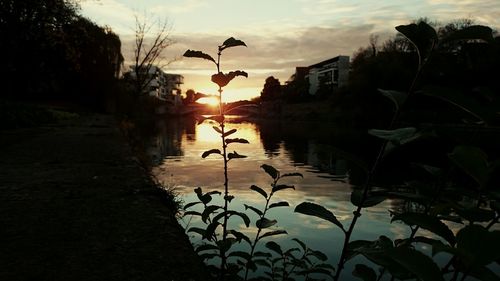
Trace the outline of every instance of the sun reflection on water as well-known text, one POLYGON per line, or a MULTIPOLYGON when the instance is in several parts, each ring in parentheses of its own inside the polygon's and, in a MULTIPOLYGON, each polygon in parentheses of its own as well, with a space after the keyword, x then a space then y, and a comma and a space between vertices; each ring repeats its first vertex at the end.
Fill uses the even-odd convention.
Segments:
MULTIPOLYGON (((229 148, 230 153, 234 150, 248 158, 229 161, 229 179, 230 193, 237 197, 231 202, 231 208, 245 213, 244 203, 260 208, 264 204, 262 196, 251 190, 250 186, 254 184, 269 191, 271 178, 259 167, 263 164, 271 165, 283 172, 298 172, 303 174, 304 178, 286 178, 283 183, 295 185, 295 190, 284 190, 276 193, 273 202, 288 201, 291 206, 272 209, 269 213, 269 218, 278 220, 277 228, 286 230, 288 235, 272 237, 272 240, 282 243, 283 247, 296 247, 290 239, 297 238, 307 243, 310 248, 323 250, 335 264, 341 244, 342 232, 335 226, 319 219, 298 214, 293 212, 294 207, 304 201, 318 203, 331 210, 345 226, 350 222, 354 208, 350 201, 351 185, 347 182, 338 181, 348 168, 342 160, 335 158, 328 146, 311 139, 300 140, 294 139, 286 139, 280 135, 279 127, 275 128, 274 136, 270 136, 268 131, 263 135, 257 124, 243 122, 227 124, 227 130, 237 128, 238 132, 229 137, 246 138, 251 144, 232 144, 229 148)), ((177 155, 165 155, 162 164, 154 168, 153 173, 162 181, 166 181, 175 186, 186 203, 198 200, 193 191, 195 187, 202 187, 205 192, 213 190, 223 191, 222 157, 215 155, 202 159, 201 154, 207 150, 220 147, 221 136, 212 128, 216 125, 213 121, 203 123, 188 130, 179 128, 182 135, 179 149, 169 149, 168 151, 183 151, 177 155)), ((397 203, 388 200, 381 204, 367 209, 359 220, 358 230, 352 238, 356 239, 375 240, 381 235, 397 238, 403 237, 407 230, 403 225, 391 222, 387 212, 397 203)), ((253 237, 256 230, 254 223, 248 229, 239 220, 235 220, 233 227, 253 237)), ((184 220, 182 224, 192 226, 196 223, 196 217, 188 221, 184 220)), ((222 198, 215 195, 212 204, 222 204, 222 198)), ((246 212, 255 224, 256 217, 250 212, 246 212)), ((192 239, 200 239, 193 236, 192 239)))

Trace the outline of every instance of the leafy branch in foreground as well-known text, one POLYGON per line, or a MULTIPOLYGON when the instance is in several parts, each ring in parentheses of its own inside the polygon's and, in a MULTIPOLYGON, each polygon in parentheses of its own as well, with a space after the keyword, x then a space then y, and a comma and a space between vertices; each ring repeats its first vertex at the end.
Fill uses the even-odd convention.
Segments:
MULTIPOLYGON (((465 280, 469 276, 482 280, 500 280, 498 276, 488 265, 498 266, 500 246, 500 231, 491 231, 492 227, 497 224, 500 216, 498 193, 491 183, 492 176, 498 169, 498 161, 487 160, 487 155, 480 148, 468 145, 458 145, 450 152, 442 153, 450 159, 448 163, 442 166, 436 166, 432 161, 413 163, 415 168, 426 173, 433 181, 415 179, 398 188, 393 186, 375 187, 374 178, 384 162, 389 161, 389 156, 397 152, 400 148, 426 138, 439 138, 438 129, 429 130, 419 129, 419 126, 396 128, 402 111, 413 97, 423 94, 443 100, 467 113, 479 121, 471 124, 480 124, 486 127, 491 121, 491 115, 485 114, 470 99, 457 92, 450 93, 450 89, 437 88, 431 85, 422 87, 421 91, 416 91, 424 69, 441 44, 448 44, 452 41, 494 43, 491 29, 483 26, 470 26, 452 33, 446 38, 439 40, 435 30, 423 20, 417 24, 404 25, 396 27, 411 44, 418 58, 418 66, 415 76, 408 92, 389 90, 380 90, 381 94, 391 100, 395 109, 389 128, 385 130, 371 129, 368 133, 382 140, 382 144, 372 167, 368 170, 365 183, 352 191, 351 202, 356 208, 350 224, 346 226, 339 222, 333 213, 322 206, 314 203, 304 202, 295 207, 295 212, 316 217, 329 222, 338 227, 344 235, 342 250, 334 280, 340 280, 346 263, 359 254, 380 268, 379 273, 365 264, 356 264, 352 275, 366 281, 381 280, 385 274, 389 274, 391 279, 446 280, 465 280), (391 210, 392 222, 397 221, 409 226, 409 237, 393 241, 384 235, 373 241, 360 240, 350 241, 363 209, 378 205, 388 198, 401 200, 413 207, 391 210), (433 260, 433 256, 439 253, 447 253, 451 260, 442 268, 433 260), (432 249, 431 253, 418 250, 418 244, 424 244, 432 249), (419 234, 422 229, 430 232, 432 235, 419 234), (451 231, 450 225, 459 228, 458 232, 451 231), (472 181, 462 181, 466 176, 472 181)), ((473 125, 465 124, 474 130, 473 125)))
POLYGON ((250 216, 244 213, 230 210, 224 211, 223 206, 212 204, 213 196, 221 196, 221 192, 215 191, 204 193, 201 188, 194 189, 199 201, 186 203, 184 216, 197 216, 204 227, 192 227, 187 230, 188 233, 195 233, 201 236, 202 243, 195 247, 197 252, 207 263, 212 270, 214 277, 221 278, 221 268, 214 265, 213 260, 221 260, 223 254, 227 254, 225 275, 228 280, 289 280, 294 276, 307 279, 309 275, 316 274, 332 276, 333 268, 325 263, 327 259, 326 255, 319 251, 310 249, 301 240, 293 239, 300 247, 282 251, 280 246, 275 241, 268 241, 264 246, 272 252, 265 252, 259 244, 265 239, 271 239, 276 236, 288 234, 285 230, 274 228, 277 223, 276 219, 270 217, 270 212, 276 208, 289 207, 289 202, 275 199, 276 193, 295 188, 294 186, 280 183, 284 178, 295 177, 302 177, 301 173, 288 173, 282 174, 272 166, 264 164, 260 167, 273 179, 269 188, 263 188, 253 185, 249 188, 265 200, 264 206, 260 209, 254 205, 243 204, 245 210, 250 212, 256 217, 254 225, 256 229, 253 240, 246 234, 238 229, 228 229, 226 239, 221 235, 222 229, 221 221, 225 213, 230 217, 237 217, 244 223, 247 228, 251 225, 250 216), (264 271, 265 276, 253 276, 259 267, 264 271), (198 205, 203 207, 198 211, 192 210, 198 205), (273 256, 277 253, 278 257, 273 256))
POLYGON ((236 129, 226 131, 225 124, 224 108, 222 101, 223 87, 236 77, 241 76, 248 77, 247 73, 243 71, 232 71, 226 74, 221 72, 220 63, 223 50, 233 47, 242 46, 247 46, 244 42, 231 37, 224 41, 222 45, 218 46, 217 60, 208 54, 198 51, 192 50, 188 50, 184 53, 184 57, 198 58, 208 60, 214 63, 218 72, 213 75, 211 80, 219 86, 219 115, 211 116, 203 120, 210 119, 216 121, 219 126, 213 126, 214 130, 220 135, 221 141, 222 151, 218 149, 212 149, 203 153, 201 157, 205 158, 212 154, 217 154, 222 156, 224 169, 224 206, 205 206, 206 214, 201 217, 207 219, 210 214, 222 208, 222 212, 212 220, 207 228, 208 233, 205 233, 204 238, 211 238, 218 239, 212 235, 219 226, 222 228, 222 236, 220 241, 215 240, 219 249, 220 263, 220 269, 219 278, 225 281, 227 273, 232 270, 228 268, 227 259, 227 252, 231 246, 232 240, 228 239, 228 219, 232 216, 240 216, 245 222, 248 228, 248 219, 244 214, 229 210, 229 204, 235 196, 229 194, 228 162, 233 159, 244 158, 247 156, 239 154, 235 151, 231 153, 227 152, 228 145, 232 143, 249 143, 244 139, 228 139, 227 137, 235 133, 236 129))

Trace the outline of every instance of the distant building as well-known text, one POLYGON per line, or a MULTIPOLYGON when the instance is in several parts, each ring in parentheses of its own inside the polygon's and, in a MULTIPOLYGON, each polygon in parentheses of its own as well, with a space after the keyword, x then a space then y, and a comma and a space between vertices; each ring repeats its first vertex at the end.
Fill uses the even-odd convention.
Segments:
MULTIPOLYGON (((166 73, 158 67, 152 65, 145 78, 145 82, 148 84, 144 87, 143 93, 156 98, 166 101, 175 105, 179 105, 182 104, 181 91, 181 86, 184 82, 184 76, 177 74, 172 74, 166 73)), ((131 79, 135 79, 136 74, 133 70, 133 65, 130 71, 125 75, 130 77, 131 79)))
POLYGON ((313 95, 317 94, 319 90, 327 91, 332 92, 336 89, 346 86, 348 82, 349 74, 349 56, 338 56, 333 58, 314 64, 308 67, 308 73, 305 77, 309 83, 309 94, 313 95))

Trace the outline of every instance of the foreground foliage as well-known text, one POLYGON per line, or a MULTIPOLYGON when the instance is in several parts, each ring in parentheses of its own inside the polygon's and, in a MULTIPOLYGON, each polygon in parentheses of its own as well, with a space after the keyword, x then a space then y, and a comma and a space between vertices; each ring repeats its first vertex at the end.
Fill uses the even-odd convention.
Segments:
MULTIPOLYGON (((435 30, 425 22, 395 27, 410 43, 418 61, 417 71, 409 91, 378 90, 393 102, 395 110, 388 130, 373 129, 368 132, 383 141, 378 156, 367 171, 366 182, 351 193, 351 202, 356 207, 350 225, 342 225, 332 212, 319 205, 306 202, 295 207, 296 212, 317 217, 333 223, 345 234, 341 255, 334 280, 342 280, 342 269, 354 256, 361 255, 371 262, 372 266, 357 263, 353 275, 365 281, 380 280, 385 276, 393 280, 415 279, 420 280, 465 280, 470 276, 483 280, 499 280, 498 272, 493 272, 491 266, 498 267, 500 256, 500 231, 494 230, 499 218, 499 199, 498 188, 493 180, 495 173, 498 169, 498 160, 488 159, 488 155, 479 147, 455 140, 456 146, 450 151, 442 151, 442 155, 447 155, 448 161, 437 166, 435 159, 421 159, 412 163, 414 173, 423 173, 425 177, 407 178, 405 184, 377 186, 375 177, 385 162, 390 160, 392 155, 402 153, 406 146, 414 145, 423 139, 437 139, 442 138, 438 127, 420 128, 418 123, 408 127, 396 127, 403 111, 416 96, 425 95, 443 100, 467 112, 471 119, 465 127, 478 130, 485 129, 491 121, 486 113, 496 110, 493 104, 477 111, 473 103, 467 102, 470 98, 455 89, 439 88, 420 80, 426 65, 439 45, 456 43, 462 47, 468 43, 493 44, 492 30, 484 26, 470 26, 452 33, 446 38, 439 41, 435 30), (392 222, 401 222, 409 227, 409 237, 392 241, 389 237, 381 236, 374 241, 351 240, 356 224, 364 209, 375 206, 387 199, 397 199, 407 202, 402 209, 391 210, 392 222), (443 265, 432 259, 440 253, 448 256, 449 262, 443 265), (429 253, 422 251, 422 244, 432 249, 429 253), (417 90, 419 84, 426 85, 417 90)), ((467 49, 457 47, 457 53, 467 49)))
MULTIPOLYGON (((332 223, 344 236, 343 242, 332 241, 332 247, 342 248, 337 268, 326 263, 326 257, 323 253, 310 249, 301 240, 293 239, 298 247, 285 250, 275 242, 269 241, 259 248, 260 242, 269 237, 287 234, 286 230, 272 228, 278 221, 269 217, 269 210, 278 207, 289 207, 289 202, 274 201, 276 192, 294 187, 280 182, 287 177, 302 177, 299 173, 282 174, 272 166, 265 165, 261 167, 272 179, 269 190, 254 185, 249 188, 261 195, 265 202, 264 209, 244 204, 246 210, 257 216, 255 223, 256 234, 253 240, 241 230, 229 228, 228 220, 241 220, 247 228, 252 225, 249 214, 232 210, 229 206, 235 196, 230 194, 227 173, 229 160, 247 157, 236 152, 226 152, 231 143, 249 143, 244 138, 227 138, 237 130, 225 130, 224 111, 221 103, 219 115, 203 118, 219 123, 214 128, 221 136, 222 149, 214 148, 203 153, 202 158, 217 155, 223 158, 225 179, 224 192, 214 191, 205 192, 200 188, 195 189, 198 201, 186 204, 186 216, 198 217, 203 227, 192 227, 187 230, 200 235, 203 243, 196 245, 196 250, 209 266, 218 280, 315 280, 319 278, 330 278, 337 281, 346 277, 345 266, 357 256, 366 262, 355 264, 352 276, 365 281, 388 280, 468 280, 472 277, 481 280, 500 280, 497 270, 500 265, 500 232, 497 225, 500 217, 500 197, 496 175, 500 162, 492 157, 491 152, 480 146, 481 142, 471 143, 449 133, 432 123, 424 126, 418 122, 409 125, 401 116, 417 97, 425 96, 442 100, 469 114, 463 119, 465 131, 483 132, 495 121, 497 108, 494 102, 480 109, 462 92, 422 80, 427 64, 444 44, 447 50, 454 48, 459 55, 467 55, 466 44, 495 44, 491 28, 472 25, 451 33, 445 39, 439 39, 433 27, 422 21, 417 23, 395 27, 409 43, 408 53, 414 54, 418 63, 415 76, 407 92, 379 89, 380 93, 394 104, 392 120, 386 129, 370 129, 369 134, 379 139, 382 143, 377 156, 371 163, 359 163, 359 159, 352 159, 366 172, 365 183, 353 188, 351 199, 354 209, 350 224, 341 223, 332 211, 318 204, 305 202, 295 206, 295 212, 332 223), (389 199, 405 202, 390 211, 392 221, 408 226, 408 237, 394 240, 383 235, 372 240, 351 240, 358 220, 364 211, 389 199), (379 179, 388 163, 394 160, 394 155, 402 154, 406 149, 424 151, 429 148, 414 148, 423 140, 444 141, 450 145, 433 157, 402 158, 406 162, 396 164, 410 167, 411 171, 399 182, 393 183, 379 179), (214 196, 222 196, 223 204, 213 203, 214 196), (438 255, 448 260, 444 263, 436 261, 438 255)), ((235 71, 225 74, 220 71, 220 57, 223 50, 230 47, 246 46, 244 42, 230 37, 219 48, 217 60, 204 52, 188 50, 184 55, 212 61, 218 68, 211 80, 219 86, 219 99, 222 94, 222 88, 237 76, 248 76, 244 71, 235 71)))

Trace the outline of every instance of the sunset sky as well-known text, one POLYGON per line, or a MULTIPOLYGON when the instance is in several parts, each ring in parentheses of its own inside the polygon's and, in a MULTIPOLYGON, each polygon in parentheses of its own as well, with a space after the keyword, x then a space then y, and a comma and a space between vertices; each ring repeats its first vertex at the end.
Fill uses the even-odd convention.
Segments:
POLYGON ((216 93, 216 85, 210 82, 210 75, 215 73, 214 65, 208 61, 181 57, 186 49, 200 50, 215 56, 218 45, 231 36, 245 41, 249 48, 240 47, 227 49, 222 59, 222 68, 224 72, 235 70, 245 70, 250 75, 247 79, 238 77, 226 88, 225 97, 228 101, 247 99, 259 95, 266 77, 273 75, 283 83, 293 74, 296 66, 307 66, 338 55, 352 55, 357 49, 368 44, 370 34, 379 35, 379 43, 396 34, 394 26, 408 23, 421 17, 426 17, 433 21, 446 22, 456 19, 471 18, 478 24, 487 25, 500 31, 500 0, 392 0, 388 1, 362 0, 256 0, 249 1, 208 0, 88 0, 82 2, 82 14, 99 24, 109 26, 120 36, 123 45, 122 50, 126 59, 130 61, 135 23, 134 14, 141 15, 147 14, 151 22, 155 19, 168 19, 172 26, 171 35, 176 43, 165 51, 166 60, 179 59, 166 67, 165 72, 183 74, 186 82, 182 87, 184 93, 188 88, 207 93, 216 93))

